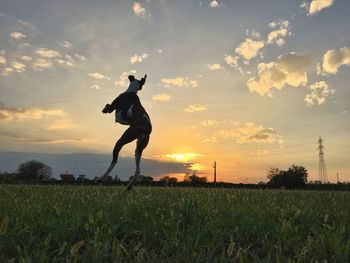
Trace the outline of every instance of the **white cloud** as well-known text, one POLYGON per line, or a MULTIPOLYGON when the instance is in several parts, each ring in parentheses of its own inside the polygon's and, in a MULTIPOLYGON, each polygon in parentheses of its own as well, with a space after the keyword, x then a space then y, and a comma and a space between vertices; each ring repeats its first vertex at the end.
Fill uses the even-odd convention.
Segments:
POLYGON ((223 68, 220 64, 214 63, 216 64, 209 64, 207 65, 208 67, 211 71, 218 70, 219 70, 223 68))
POLYGON ((90 89, 100 90, 101 88, 99 85, 95 84, 91 86, 90 85, 90 89))
POLYGON ((208 127, 214 127, 218 125, 219 123, 218 121, 212 120, 204 120, 200 122, 201 126, 208 127))
POLYGON ((28 43, 22 43, 18 45, 18 49, 21 49, 22 50, 27 48, 31 45, 28 43))
POLYGON ((246 35, 249 37, 257 39, 260 39, 261 37, 261 36, 260 32, 259 32, 254 29, 247 29, 246 31, 246 35))
POLYGON ((247 143, 251 142, 266 143, 270 143, 277 142, 280 137, 276 133, 276 131, 272 128, 266 128, 261 125, 257 125, 252 122, 246 122, 243 126, 232 129, 223 129, 219 131, 219 134, 223 137, 227 139, 228 138, 235 138, 237 143, 247 143))
POLYGON ((85 61, 88 59, 84 56, 79 54, 75 54, 73 55, 81 61, 85 61))
POLYGON ((62 46, 66 48, 71 48, 73 46, 70 42, 66 41, 63 41, 59 44, 62 46))
POLYGON ((48 125, 47 130, 65 130, 75 128, 79 126, 73 123, 69 120, 57 120, 59 121, 55 121, 55 122, 48 125))
MULTIPOLYGON (((310 15, 313 15, 321 11, 321 10, 331 6, 334 2, 334 0, 312 0, 309 6, 309 10, 308 10, 310 15)), ((306 6, 307 8, 307 5, 306 6)))
POLYGON ((165 102, 170 100, 171 98, 172 97, 168 94, 164 93, 160 94, 157 94, 152 96, 152 99, 155 101, 165 102))
POLYGON ((204 136, 203 140, 202 141, 202 142, 207 143, 218 143, 218 139, 214 136, 210 137, 204 136))
POLYGON ((306 99, 304 99, 308 106, 315 105, 315 104, 319 105, 323 104, 326 100, 327 97, 334 94, 335 93, 335 89, 330 88, 326 82, 324 81, 319 81, 321 82, 316 82, 309 86, 311 87, 307 88, 311 91, 311 93, 307 94, 305 98, 306 99))
POLYGON ((204 143, 217 143, 219 142, 217 138, 218 137, 212 136, 203 136, 199 134, 196 135, 201 139, 201 141, 204 143))
POLYGON ((285 20, 282 20, 278 21, 273 21, 269 23, 269 28, 270 26, 274 30, 269 33, 268 36, 267 43, 270 44, 276 44, 279 46, 281 46, 285 44, 285 38, 286 36, 291 34, 289 31, 289 21, 285 20))
POLYGON ((136 2, 134 2, 133 9, 134 13, 138 16, 142 17, 146 17, 147 12, 145 8, 143 7, 142 6, 140 3, 136 2))
POLYGON ((189 80, 189 85, 194 88, 198 86, 198 82, 195 80, 189 80))
POLYGON ((54 58, 59 57, 61 56, 59 52, 57 51, 45 48, 39 48, 35 50, 35 53, 44 58, 54 58))
POLYGON ((132 71, 124 72, 123 72, 119 79, 120 80, 115 81, 115 85, 118 86, 124 87, 128 87, 129 84, 128 75, 132 75, 136 74, 136 70, 130 70, 132 71))
POLYGON ((209 4, 210 7, 213 8, 219 8, 220 7, 219 3, 215 0, 212 0, 209 4))
POLYGON ((32 57, 28 56, 22 56, 19 58, 23 61, 28 62, 32 61, 32 57))
POLYGON ((141 54, 143 55, 138 55, 136 54, 130 58, 130 61, 132 64, 137 63, 141 63, 143 60, 148 58, 148 54, 146 53, 141 54))
POLYGON ((234 57, 230 55, 225 55, 224 57, 224 61, 229 65, 232 67, 234 67, 238 66, 238 64, 239 56, 236 56, 234 57))
POLYGON ((276 27, 283 28, 288 28, 289 26, 289 21, 287 20, 281 20, 277 21, 273 21, 268 24, 269 27, 273 29, 278 28, 276 27))
POLYGON ((41 71, 51 68, 53 65, 51 61, 46 59, 42 59, 40 58, 35 60, 34 60, 32 64, 32 68, 36 71, 41 71))
POLYGON ((275 62, 265 63, 260 63, 258 66, 258 74, 259 80, 255 77, 250 78, 247 82, 247 86, 251 92, 256 92, 262 95, 266 94, 271 96, 273 88, 281 90, 285 85, 289 85, 294 87, 298 87, 302 85, 306 85, 308 81, 307 77, 306 68, 309 64, 310 60, 308 56, 300 55, 294 53, 290 53, 279 57, 275 62))
POLYGON ((307 0, 305 0, 299 5, 299 9, 300 8, 304 9, 309 10, 309 4, 307 0))
POLYGON ((268 34, 268 43, 270 44, 275 43, 279 46, 281 46, 285 44, 285 42, 284 37, 287 36, 288 32, 288 30, 284 28, 282 29, 278 29, 273 31, 268 34))
POLYGON ((248 61, 258 55, 260 50, 264 47, 264 42, 262 41, 256 41, 250 38, 248 38, 239 44, 239 45, 235 50, 237 54, 241 55, 242 56, 248 61))
POLYGON ((20 32, 12 32, 10 35, 11 37, 15 39, 19 39, 26 38, 26 35, 20 32))
POLYGON ((6 64, 7 62, 6 58, 4 56, 0 55, 0 64, 6 64))
POLYGON ((189 105, 189 106, 185 108, 185 111, 189 113, 197 112, 206 111, 207 109, 204 105, 198 104, 193 104, 189 105))
POLYGON ((103 75, 103 74, 96 72, 92 73, 89 73, 88 76, 96 80, 110 80, 111 78, 111 77, 103 75))
POLYGON ((166 87, 187 87, 189 86, 194 88, 198 86, 198 82, 196 80, 192 80, 186 77, 177 77, 172 79, 164 78, 161 80, 162 84, 166 87))
POLYGON ((73 58, 73 57, 69 55, 65 55, 64 58, 60 58, 55 60, 57 62, 62 65, 64 65, 72 67, 76 64, 76 62, 73 58))
POLYGON ((19 72, 24 72, 26 69, 26 65, 22 63, 15 61, 14 60, 11 64, 11 66, 15 71, 21 73, 19 72))
POLYGON ((230 66, 236 69, 242 74, 244 74, 244 72, 242 68, 238 63, 238 62, 240 58, 241 57, 237 56, 225 55, 224 57, 224 61, 230 66))
POLYGON ((10 67, 6 67, 2 72, 1 75, 3 76, 7 76, 11 75, 14 71, 14 69, 10 67))
POLYGON ((346 65, 349 66, 350 64, 350 47, 342 47, 342 48, 335 50, 336 49, 328 50, 325 54, 324 53, 322 66, 325 73, 336 74, 338 70, 342 65, 346 65))

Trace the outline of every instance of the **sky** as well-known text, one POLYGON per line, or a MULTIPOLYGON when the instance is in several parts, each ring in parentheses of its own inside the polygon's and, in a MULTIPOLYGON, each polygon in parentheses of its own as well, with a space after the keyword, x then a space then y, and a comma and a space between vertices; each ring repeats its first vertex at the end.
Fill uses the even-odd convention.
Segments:
MULTIPOLYGON (((103 107, 127 88, 129 73, 139 78, 148 73, 147 82, 138 95, 151 118, 153 129, 150 142, 142 156, 155 162, 143 162, 149 176, 155 175, 146 166, 160 163, 181 169, 171 169, 171 174, 181 179, 184 166, 212 181, 213 161, 217 162, 217 181, 253 183, 267 180, 266 173, 271 166, 286 169, 293 164, 305 166, 309 172, 309 180, 318 180, 318 138, 322 137, 329 181, 335 182, 338 172, 340 181, 350 181, 349 149, 350 63, 350 2, 346 0, 311 0, 307 1, 269 0, 172 1, 168 0, 123 1, 62 0, 0 1, 0 152, 28 152, 58 154, 89 153, 111 154, 115 142, 128 127, 114 123, 114 114, 101 114, 103 107)), ((122 149, 121 156, 129 158, 134 154, 135 142, 122 149)))

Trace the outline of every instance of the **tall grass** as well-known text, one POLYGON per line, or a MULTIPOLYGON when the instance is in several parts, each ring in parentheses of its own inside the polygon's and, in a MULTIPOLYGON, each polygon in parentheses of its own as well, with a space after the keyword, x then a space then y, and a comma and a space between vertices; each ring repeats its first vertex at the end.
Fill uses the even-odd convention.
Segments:
POLYGON ((0 262, 159 262, 321 262, 325 260, 329 262, 350 262, 350 192, 323 192, 263 190, 247 190, 156 188, 135 187, 131 193, 124 192, 124 188, 116 187, 40 186, 13 186, 1 185, 0 190, 0 262))

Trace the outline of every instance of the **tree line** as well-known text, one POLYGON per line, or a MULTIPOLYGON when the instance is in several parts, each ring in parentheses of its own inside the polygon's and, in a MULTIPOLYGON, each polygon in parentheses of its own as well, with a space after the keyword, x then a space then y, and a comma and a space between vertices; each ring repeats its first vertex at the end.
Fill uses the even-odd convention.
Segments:
MULTIPOLYGON (((308 170, 304 167, 293 164, 286 170, 282 170, 278 168, 270 168, 267 172, 267 176, 268 182, 261 182, 257 184, 237 184, 222 182, 214 183, 208 182, 207 177, 200 177, 197 172, 187 173, 184 177, 183 181, 178 181, 177 177, 165 176, 156 181, 152 177, 140 175, 138 178, 138 184, 152 186, 192 186, 213 187, 236 188, 272 188, 295 189, 317 189, 350 190, 350 183, 326 184, 322 184, 316 181, 312 182, 308 182, 308 170)), ((68 184, 89 185, 96 184, 98 176, 91 180, 84 175, 80 175, 76 178, 73 174, 67 173, 61 174, 60 181, 52 177, 52 169, 47 165, 36 160, 32 160, 20 164, 16 172, 12 173, 0 173, 0 183, 33 183, 56 184, 68 184)), ((101 184, 106 185, 124 185, 129 181, 123 181, 117 177, 108 176, 101 184)), ((129 180, 133 178, 132 175, 129 180)))

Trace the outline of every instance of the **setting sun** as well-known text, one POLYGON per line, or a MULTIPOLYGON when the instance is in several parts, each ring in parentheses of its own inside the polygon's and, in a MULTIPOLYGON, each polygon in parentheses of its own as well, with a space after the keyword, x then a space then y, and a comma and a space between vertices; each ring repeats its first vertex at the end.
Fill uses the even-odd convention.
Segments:
POLYGON ((161 155, 161 158, 166 159, 173 161, 184 162, 190 162, 204 156, 202 154, 194 153, 172 153, 174 154, 169 154, 161 155))

